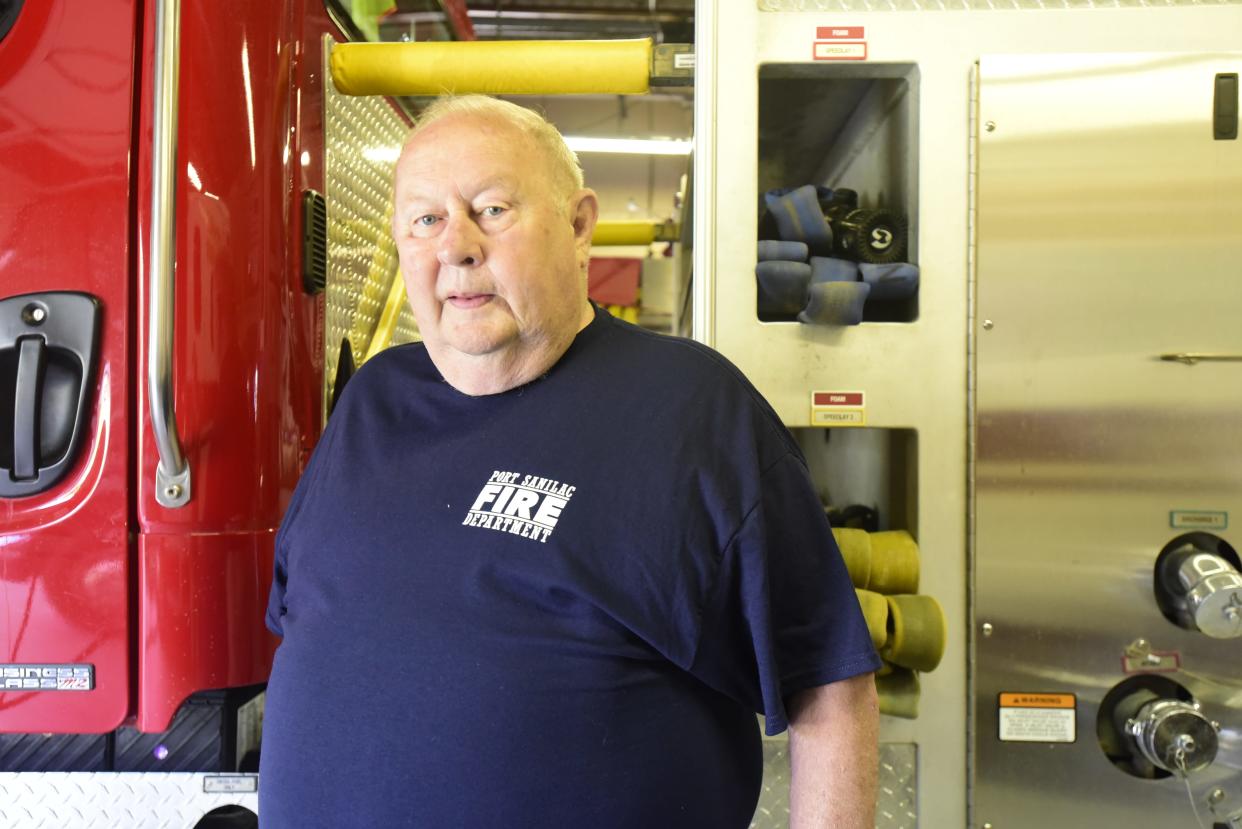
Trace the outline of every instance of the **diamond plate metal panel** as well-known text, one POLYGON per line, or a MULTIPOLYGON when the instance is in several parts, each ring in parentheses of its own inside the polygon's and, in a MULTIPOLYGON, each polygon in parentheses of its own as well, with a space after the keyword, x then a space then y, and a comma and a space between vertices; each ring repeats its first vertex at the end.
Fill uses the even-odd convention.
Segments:
MULTIPOLYGON (((335 378, 341 340, 348 339, 357 363, 366 354, 392 283, 398 276, 397 252, 391 235, 392 177, 396 159, 409 127, 385 97, 341 95, 330 81, 325 82, 325 192, 328 226, 328 269, 325 293, 325 371, 324 408, 325 416, 335 378)), ((393 344, 418 340, 417 327, 407 303, 398 319, 393 344)), ((324 78, 331 78, 327 60, 334 40, 324 37, 324 78)))
POLYGON ((755 814, 750 825, 750 829, 785 829, 789 823, 789 786, 790 770, 787 739, 764 739, 763 743, 764 761, 764 773, 760 795, 755 814))
MULTIPOLYGON (((917 829, 917 745, 905 743, 880 743, 879 788, 877 802, 876 829, 917 829)), ((764 775, 759 801, 749 829, 786 829, 789 824, 789 767, 788 744, 786 739, 765 739, 763 743, 764 759, 764 775)))
POLYGON ((769 12, 839 11, 857 12, 880 11, 941 11, 1048 10, 1100 8, 1193 6, 1238 4, 1241 0, 757 0, 759 10, 769 12))
POLYGON ((880 748, 880 759, 876 822, 877 829, 917 829, 917 746, 912 743, 881 743, 880 748))
POLYGON ((235 804, 257 813, 258 801, 257 791, 244 792, 206 793, 204 788, 208 780, 257 789, 257 776, 229 776, 170 773, 4 773, 0 775, 0 825, 30 829, 96 829, 188 829, 211 809, 235 804))

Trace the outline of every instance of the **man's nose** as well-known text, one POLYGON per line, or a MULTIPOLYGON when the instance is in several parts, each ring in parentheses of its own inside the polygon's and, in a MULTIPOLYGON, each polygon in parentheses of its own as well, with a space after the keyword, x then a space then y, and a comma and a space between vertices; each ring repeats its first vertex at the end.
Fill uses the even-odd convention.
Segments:
POLYGON ((457 267, 470 267, 480 265, 483 259, 482 234, 480 229, 469 215, 457 214, 449 217, 445 228, 440 237, 440 244, 438 252, 438 259, 442 265, 457 267))

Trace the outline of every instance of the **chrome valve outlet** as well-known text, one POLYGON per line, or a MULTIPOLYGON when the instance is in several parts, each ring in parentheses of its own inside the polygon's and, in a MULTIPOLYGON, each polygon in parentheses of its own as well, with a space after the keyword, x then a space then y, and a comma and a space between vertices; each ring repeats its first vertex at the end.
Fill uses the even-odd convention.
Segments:
POLYGON ((1236 553, 1219 539, 1202 532, 1176 538, 1158 557, 1155 578, 1156 599, 1166 617, 1185 628, 1198 631, 1212 638, 1225 639, 1242 637, 1242 575, 1236 553))
POLYGON ((1242 636, 1242 575, 1226 560, 1214 554, 1198 552, 1184 557, 1177 570, 1178 580, 1184 588, 1188 609, 1198 629, 1208 636, 1215 638, 1236 638, 1242 636))
POLYGON ((1218 749, 1218 727, 1201 713, 1197 704, 1171 699, 1158 699, 1145 703, 1126 724, 1126 731, 1132 737, 1139 752, 1154 765, 1168 772, 1185 775, 1206 769, 1214 760, 1218 749))

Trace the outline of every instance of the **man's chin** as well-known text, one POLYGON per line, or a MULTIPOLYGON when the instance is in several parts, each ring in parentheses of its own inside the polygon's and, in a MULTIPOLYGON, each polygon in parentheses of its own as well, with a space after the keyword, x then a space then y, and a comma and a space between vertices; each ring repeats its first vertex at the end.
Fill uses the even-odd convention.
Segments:
POLYGON ((465 357, 485 357, 496 354, 515 339, 514 333, 489 327, 472 327, 468 329, 459 329, 449 332, 443 339, 443 345, 465 357))

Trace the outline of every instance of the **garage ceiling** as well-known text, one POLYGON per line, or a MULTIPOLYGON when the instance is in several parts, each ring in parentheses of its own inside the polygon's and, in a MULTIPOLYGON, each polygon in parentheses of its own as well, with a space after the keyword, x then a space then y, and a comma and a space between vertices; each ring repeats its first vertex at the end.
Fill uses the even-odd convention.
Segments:
MULTIPOLYGON (((476 37, 481 40, 542 40, 645 37, 652 37, 658 42, 693 42, 694 0, 466 0, 465 5, 476 37)), ((440 3, 435 0, 397 0, 398 11, 388 19, 390 23, 415 25, 433 14, 443 20, 441 6, 452 6, 451 2, 440 3)))

